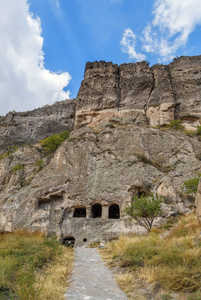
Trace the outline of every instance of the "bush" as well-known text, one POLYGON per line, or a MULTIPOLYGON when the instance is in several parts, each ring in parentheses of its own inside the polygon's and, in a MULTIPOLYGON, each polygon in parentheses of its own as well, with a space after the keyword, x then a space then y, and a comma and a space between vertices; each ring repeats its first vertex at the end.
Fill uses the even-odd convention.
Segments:
POLYGON ((43 168, 45 164, 44 163, 43 159, 39 159, 35 161, 35 166, 39 167, 38 168, 38 171, 41 171, 43 168))
POLYGON ((18 170, 24 169, 24 166, 20 163, 19 163, 14 167, 13 167, 12 171, 14 172, 18 170))
POLYGON ((18 150, 18 146, 12 145, 13 146, 8 146, 7 149, 6 153, 2 155, 0 155, 0 159, 2 159, 15 152, 18 150))
POLYGON ((142 162, 146 164, 151 164, 152 166, 152 161, 144 155, 142 154, 136 154, 136 156, 140 162, 142 162))
POLYGON ((43 148, 44 146, 45 153, 54 153, 60 144, 69 137, 69 132, 67 131, 65 131, 59 134, 55 134, 43 140, 38 141, 42 144, 43 148))
POLYGON ((169 128, 176 130, 183 130, 184 128, 183 124, 182 126, 182 121, 180 120, 173 120, 166 126, 169 128))
POLYGON ((198 192, 197 191, 199 180, 201 176, 201 174, 199 174, 198 177, 195 177, 191 179, 184 181, 183 185, 182 186, 182 191, 186 193, 184 194, 190 195, 194 195, 198 192))
POLYGON ((150 232, 154 220, 161 212, 161 204, 162 200, 161 197, 156 194, 154 195, 155 194, 147 195, 143 194, 139 197, 134 197, 134 201, 130 204, 132 205, 126 207, 125 212, 137 225, 141 225, 142 226, 149 232, 150 232))
POLYGON ((201 126, 197 126, 196 135, 201 135, 201 126))

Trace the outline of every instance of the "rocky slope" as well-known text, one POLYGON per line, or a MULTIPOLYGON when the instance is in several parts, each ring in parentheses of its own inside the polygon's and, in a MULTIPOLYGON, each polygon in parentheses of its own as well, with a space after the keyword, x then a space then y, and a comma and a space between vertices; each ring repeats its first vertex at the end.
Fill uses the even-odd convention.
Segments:
MULTIPOLYGON (((182 57, 167 66, 157 65, 150 68, 146 62, 118 66, 111 63, 101 62, 87 63, 84 78, 76 100, 67 100, 26 113, 10 113, 0 121, 0 149, 3 153, 8 145, 28 144, 0 159, 0 231, 10 231, 17 228, 25 227, 32 230, 39 229, 62 238, 75 238, 77 246, 114 236, 122 232, 138 231, 143 229, 131 225, 123 214, 124 208, 131 200, 134 195, 156 192, 164 197, 163 218, 179 213, 188 213, 194 206, 194 200, 184 195, 181 189, 182 183, 201 172, 200 152, 201 146, 200 140, 180 132, 164 129, 153 128, 153 126, 168 123, 176 117, 182 119, 187 128, 194 129, 200 124, 201 104, 201 57, 182 57), (33 143, 52 134, 67 130, 71 132, 70 138, 59 147, 51 159, 45 155, 41 145, 33 143), (111 218, 111 207, 115 211, 111 218)), ((161 217, 156 223, 164 222, 161 217)))
POLYGON ((12 145, 18 145, 34 143, 41 139, 43 139, 55 133, 58 133, 65 130, 70 131, 74 128, 75 104, 75 100, 69 100, 57 102, 53 105, 48 105, 38 109, 31 111, 18 113, 13 111, 9 113, 4 117, 0 117, 0 150, 12 145))

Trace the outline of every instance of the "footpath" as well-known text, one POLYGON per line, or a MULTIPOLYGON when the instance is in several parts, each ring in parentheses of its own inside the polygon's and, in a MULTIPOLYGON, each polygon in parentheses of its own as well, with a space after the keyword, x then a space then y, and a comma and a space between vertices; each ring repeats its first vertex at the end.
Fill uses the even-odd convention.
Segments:
POLYGON ((75 259, 74 268, 70 280, 70 284, 66 293, 65 294, 65 300, 127 300, 127 298, 123 292, 119 287, 116 282, 113 276, 111 271, 104 265, 100 256, 96 248, 75 248, 75 259))

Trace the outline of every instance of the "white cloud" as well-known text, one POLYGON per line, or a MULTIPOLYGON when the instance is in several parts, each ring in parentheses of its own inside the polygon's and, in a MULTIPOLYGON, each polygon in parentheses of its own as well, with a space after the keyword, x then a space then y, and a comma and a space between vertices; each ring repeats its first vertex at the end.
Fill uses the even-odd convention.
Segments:
POLYGON ((1 16, 0 21, 0 82, 0 115, 4 114, 11 110, 21 111, 35 108, 46 104, 50 104, 58 100, 69 98, 69 91, 66 92, 62 89, 67 86, 71 78, 68 73, 54 73, 46 69, 44 65, 44 54, 42 50, 43 42, 41 26, 39 18, 34 18, 30 11, 26 0, 12 0, 0 0, 0 7, 1 16))
POLYGON ((56 0, 56 4, 58 8, 60 7, 59 0, 56 0))
POLYGON ((155 0, 153 11, 153 18, 152 22, 145 27, 140 38, 141 42, 142 51, 149 53, 158 55, 158 59, 163 61, 167 61, 173 58, 181 47, 185 47, 188 41, 190 35, 198 25, 201 25, 201 0, 155 0))
POLYGON ((138 61, 145 60, 146 56, 140 53, 137 53, 135 49, 136 47, 136 36, 131 29, 126 29, 124 33, 121 41, 122 49, 123 52, 128 53, 130 59, 134 59, 138 61))
POLYGON ((194 30, 196 26, 201 24, 201 4, 200 0, 156 0, 154 7, 154 18, 150 29, 150 33, 149 37, 153 36, 152 37, 152 41, 150 42, 146 35, 146 28, 144 34, 144 49, 148 49, 150 47, 155 50, 164 61, 169 59, 173 57, 179 48, 185 46, 188 40, 189 36, 194 30))

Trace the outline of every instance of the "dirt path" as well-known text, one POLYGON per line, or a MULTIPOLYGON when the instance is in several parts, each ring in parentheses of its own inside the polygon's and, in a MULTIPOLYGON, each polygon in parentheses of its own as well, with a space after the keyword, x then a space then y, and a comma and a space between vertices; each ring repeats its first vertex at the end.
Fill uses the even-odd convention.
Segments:
POLYGON ((120 288, 118 286, 111 272, 103 263, 97 249, 93 248, 75 248, 75 260, 74 267, 70 281, 70 285, 65 295, 65 300, 127 300, 127 298, 120 288))

